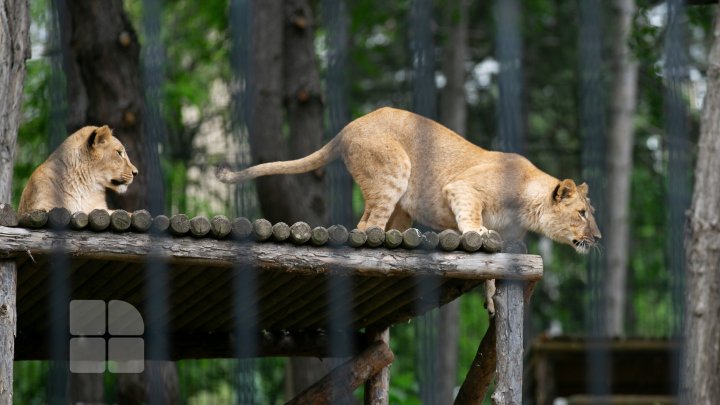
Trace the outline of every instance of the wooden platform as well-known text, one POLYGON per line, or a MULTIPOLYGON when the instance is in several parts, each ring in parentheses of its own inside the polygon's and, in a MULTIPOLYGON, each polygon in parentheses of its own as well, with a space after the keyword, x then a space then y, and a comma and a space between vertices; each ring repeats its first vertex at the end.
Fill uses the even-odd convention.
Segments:
POLYGON ((339 304, 330 300, 328 291, 333 282, 346 281, 350 303, 350 319, 331 332, 350 337, 356 352, 367 346, 362 332, 368 328, 380 328, 401 322, 451 301, 490 278, 536 281, 542 276, 542 262, 540 256, 499 253, 495 254, 359 247, 297 245, 290 243, 245 241, 131 232, 31 229, 0 226, 0 258, 16 259, 18 270, 16 359, 45 359, 49 357, 48 347, 51 280, 51 272, 63 272, 71 299, 122 300, 136 306, 147 320, 146 284, 149 258, 156 264, 152 269, 163 274, 168 281, 166 328, 171 338, 169 357, 173 359, 192 358, 232 357, 236 312, 244 319, 256 318, 257 356, 346 356, 354 353, 329 353, 329 312, 339 304), (241 281, 254 280, 254 296, 247 307, 234 308, 233 291, 239 276, 241 281))

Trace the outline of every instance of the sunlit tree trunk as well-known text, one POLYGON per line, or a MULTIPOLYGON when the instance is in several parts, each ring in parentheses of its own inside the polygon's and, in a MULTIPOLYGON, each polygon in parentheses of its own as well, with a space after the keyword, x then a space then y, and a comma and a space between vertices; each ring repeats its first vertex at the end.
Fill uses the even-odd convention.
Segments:
POLYGON ((720 272, 717 267, 720 262, 720 211, 717 206, 720 199, 720 127, 720 14, 716 11, 713 32, 713 40, 708 60, 707 77, 707 89, 701 119, 694 188, 690 213, 689 226, 690 233, 687 250, 686 311, 684 332, 686 343, 681 390, 681 403, 703 405, 716 403, 720 395, 720 385, 717 381, 720 370, 720 303, 720 272))
POLYGON ((626 285, 628 264, 629 241, 630 203, 630 190, 633 162, 633 148, 634 132, 633 123, 637 98, 637 77, 638 65, 632 54, 629 43, 636 8, 634 0, 612 0, 612 20, 615 24, 611 37, 612 54, 611 58, 613 77, 610 112, 610 127, 608 133, 607 163, 608 171, 608 226, 603 239, 607 241, 607 274, 604 287, 607 300, 605 330, 606 336, 622 336, 625 332, 625 317, 627 289, 626 285))
MULTIPOLYGON (((23 83, 26 71, 25 61, 30 58, 29 17, 29 3, 25 0, 6 0, 0 10, 0 96, 0 153, 0 203, 12 203, 12 178, 18 129, 20 124, 23 83)), ((14 261, 0 261, 0 345, 4 357, 0 361, 0 405, 13 404, 13 367, 14 343, 16 332, 16 266, 14 261)))
MULTIPOLYGON (((465 93, 466 67, 468 52, 468 22, 469 0, 453 0, 447 2, 445 8, 448 32, 443 49, 443 61, 442 70, 446 80, 445 86, 442 90, 440 96, 440 122, 462 136, 466 136, 467 110, 465 93)), ((435 398, 441 403, 453 403, 458 363, 459 326, 460 316, 460 298, 449 303, 440 309, 438 319, 438 347, 436 363, 438 383, 438 392, 435 398)))

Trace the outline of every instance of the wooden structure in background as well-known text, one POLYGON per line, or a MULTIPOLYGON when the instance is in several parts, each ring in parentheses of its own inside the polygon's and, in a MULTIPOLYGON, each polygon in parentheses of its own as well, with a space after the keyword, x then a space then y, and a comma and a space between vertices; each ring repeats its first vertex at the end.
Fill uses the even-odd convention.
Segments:
POLYGON ((525 398, 531 399, 529 403, 537 405, 551 405, 557 397, 567 398, 570 404, 667 404, 676 403, 673 372, 677 369, 679 342, 665 339, 631 338, 593 341, 587 338, 559 337, 541 337, 531 344, 528 354, 528 364, 526 370, 525 398), (589 373, 585 372, 588 366, 588 358, 592 350, 600 350, 607 355, 609 363, 609 396, 597 398, 589 395, 589 373))
MULTIPOLYGON (((523 291, 542 277, 542 262, 540 256, 506 253, 483 253, 476 250, 496 250, 503 245, 471 233, 462 237, 454 232, 430 233, 373 230, 347 232, 343 227, 311 228, 305 224, 271 224, 265 220, 189 217, 184 215, 151 217, 144 210, 135 213, 94 211, 88 215, 55 209, 49 213, 35 212, 17 218, 8 205, 0 204, 0 258, 16 260, 18 271, 16 359, 48 359, 50 273, 55 254, 67 258, 66 273, 70 299, 123 300, 135 306, 144 317, 147 312, 146 263, 151 260, 164 263, 168 279, 165 324, 169 337, 169 359, 235 357, 235 316, 255 320, 257 348, 252 356, 340 356, 353 358, 303 394, 298 403, 311 398, 333 399, 330 393, 346 394, 367 380, 371 381, 366 389, 369 403, 387 403, 387 367, 394 357, 388 346, 387 328, 448 303, 489 279, 499 279, 494 323, 497 335, 497 387, 493 402, 501 404, 521 403, 523 291), (353 289, 349 297, 351 316, 338 330, 328 331, 332 303, 327 290, 333 277, 349 278, 353 289), (233 299, 233 280, 243 272, 255 272, 255 300, 246 308, 236 309, 233 299), (352 352, 330 352, 330 335, 350 338, 352 352), (421 296, 417 285, 431 279, 436 287, 432 294, 421 296), (332 385, 342 380, 345 389, 332 385), (244 317, 253 310, 257 316, 244 317)), ((469 383, 464 398, 483 396, 487 385, 469 383)), ((494 345, 483 345, 478 355, 496 351, 494 345)), ((496 368, 493 361, 485 367, 496 368)))

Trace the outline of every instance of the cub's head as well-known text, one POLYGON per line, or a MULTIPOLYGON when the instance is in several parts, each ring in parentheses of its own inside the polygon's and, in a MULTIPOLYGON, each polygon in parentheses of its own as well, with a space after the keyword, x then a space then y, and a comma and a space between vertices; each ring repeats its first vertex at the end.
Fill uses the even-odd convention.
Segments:
POLYGON ((95 177, 102 186, 120 193, 124 193, 132 182, 134 178, 138 173, 137 169, 130 161, 123 144, 116 138, 112 135, 112 131, 106 126, 94 128, 87 136, 84 147, 89 152, 91 168, 95 177))
POLYGON ((602 236, 594 218, 594 210, 588 197, 588 186, 584 183, 578 186, 570 179, 566 179, 559 182, 552 192, 551 200, 543 218, 542 226, 545 234, 556 242, 572 245, 578 253, 585 254, 598 243, 602 236))

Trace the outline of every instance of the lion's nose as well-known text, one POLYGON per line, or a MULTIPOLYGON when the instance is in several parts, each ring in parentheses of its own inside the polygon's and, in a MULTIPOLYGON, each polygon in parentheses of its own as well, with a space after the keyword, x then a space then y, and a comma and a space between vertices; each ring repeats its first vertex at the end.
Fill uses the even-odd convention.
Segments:
POLYGON ((138 172, 138 171, 139 170, 136 169, 132 170, 132 173, 133 177, 137 176, 138 172))
POLYGON ((593 235, 594 241, 595 243, 596 241, 596 243, 600 241, 602 237, 602 236, 599 232, 593 235))

